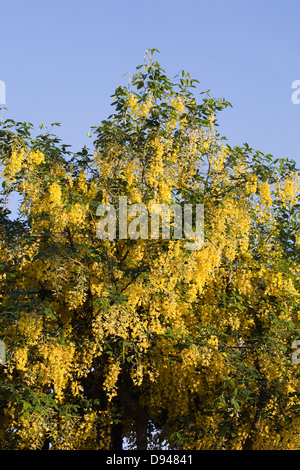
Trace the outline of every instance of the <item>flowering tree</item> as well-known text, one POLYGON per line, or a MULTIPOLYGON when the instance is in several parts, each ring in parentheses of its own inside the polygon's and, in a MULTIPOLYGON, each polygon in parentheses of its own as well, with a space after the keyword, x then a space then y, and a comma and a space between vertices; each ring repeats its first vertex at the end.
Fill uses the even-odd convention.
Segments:
POLYGON ((291 357, 291 344, 299 335, 299 261, 298 214, 299 174, 292 160, 275 160, 246 146, 231 148, 218 133, 216 114, 230 103, 211 98, 207 93, 199 104, 193 92, 197 83, 185 72, 173 83, 153 58, 153 50, 148 52, 149 60, 138 67, 130 85, 118 87, 113 98, 114 113, 93 130, 95 137, 93 155, 85 148, 73 155, 50 130, 32 138, 30 124, 5 121, 0 127, 0 151, 2 170, 0 339, 6 343, 6 363, 0 366, 0 446, 5 449, 120 449, 124 438, 137 449, 169 447, 183 449, 296 449, 299 445, 299 372, 291 357), (142 203, 151 213, 151 204, 205 204, 205 242, 199 250, 186 250, 186 240, 175 238, 172 230, 169 239, 147 237, 100 239, 97 235, 97 208, 103 203, 116 206, 119 196, 126 196, 129 204, 142 203), (9 220, 6 199, 13 190, 21 197, 20 216, 14 221, 9 220))

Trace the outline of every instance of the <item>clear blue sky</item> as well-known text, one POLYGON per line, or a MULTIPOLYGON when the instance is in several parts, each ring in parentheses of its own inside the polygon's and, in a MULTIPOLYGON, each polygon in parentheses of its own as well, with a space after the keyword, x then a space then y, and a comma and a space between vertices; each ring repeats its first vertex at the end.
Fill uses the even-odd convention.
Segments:
POLYGON ((110 98, 118 84, 127 84, 126 71, 133 75, 136 65, 142 63, 146 47, 157 48, 160 52, 157 58, 171 78, 182 68, 200 81, 199 91, 210 89, 213 97, 225 97, 234 107, 228 108, 219 116, 219 132, 227 137, 230 144, 241 145, 246 142, 251 146, 275 157, 287 157, 295 159, 300 167, 300 105, 291 104, 292 82, 300 79, 300 0, 180 0, 59 0, 15 0, 0 3, 0 79, 6 82, 6 110, 1 117, 31 122, 37 127, 42 123, 61 122, 61 128, 55 128, 63 141, 78 151, 83 145, 92 146, 92 141, 86 136, 92 125, 97 125, 111 113, 110 98))

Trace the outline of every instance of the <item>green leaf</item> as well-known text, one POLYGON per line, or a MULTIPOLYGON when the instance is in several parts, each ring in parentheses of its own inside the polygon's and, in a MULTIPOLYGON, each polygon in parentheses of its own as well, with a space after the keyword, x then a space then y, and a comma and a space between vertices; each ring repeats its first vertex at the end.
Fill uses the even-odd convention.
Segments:
POLYGON ((108 312, 108 305, 107 301, 103 298, 101 297, 99 297, 93 301, 93 306, 95 306, 99 304, 100 303, 102 304, 103 308, 106 313, 108 312))
POLYGON ((239 410, 240 408, 240 406, 236 398, 232 398, 231 401, 231 402, 236 410, 239 410))
POLYGON ((226 407, 227 406, 225 398, 222 394, 219 399, 220 402, 222 406, 226 407))

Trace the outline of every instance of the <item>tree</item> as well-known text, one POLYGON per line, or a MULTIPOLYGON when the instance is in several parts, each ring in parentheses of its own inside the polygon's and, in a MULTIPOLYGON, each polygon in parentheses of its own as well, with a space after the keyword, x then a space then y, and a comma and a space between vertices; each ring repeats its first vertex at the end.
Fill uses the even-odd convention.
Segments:
MULTIPOLYGON (((114 113, 93 130, 95 137, 93 154, 86 147, 74 155, 48 130, 35 137, 31 135, 32 125, 5 120, 0 131, 0 148, 4 199, 13 191, 17 191, 22 199, 18 221, 10 221, 3 201, 2 221, 0 339, 6 343, 7 361, 0 368, 1 389, 0 442, 3 449, 120 449, 124 438, 138 449, 168 447, 178 449, 294 449, 298 447, 299 371, 291 359, 293 341, 299 337, 298 301, 299 295, 299 258, 298 215, 299 173, 293 160, 276 160, 248 147, 230 147, 218 133, 216 115, 230 103, 212 98, 207 92, 199 104, 193 92, 198 82, 183 71, 173 83, 153 57, 155 50, 148 50, 148 58, 137 70, 129 86, 118 86, 113 97, 114 113), (205 204, 204 245, 198 250, 186 250, 186 239, 174 237, 175 217, 171 218, 170 238, 121 237, 118 225, 114 237, 102 239, 97 236, 97 210, 100 204, 113 204, 119 217, 119 196, 127 197, 128 206, 142 203, 150 216, 153 203, 179 206, 205 204)), ((133 213, 128 212, 128 224, 133 223, 136 235, 142 230, 133 213)))

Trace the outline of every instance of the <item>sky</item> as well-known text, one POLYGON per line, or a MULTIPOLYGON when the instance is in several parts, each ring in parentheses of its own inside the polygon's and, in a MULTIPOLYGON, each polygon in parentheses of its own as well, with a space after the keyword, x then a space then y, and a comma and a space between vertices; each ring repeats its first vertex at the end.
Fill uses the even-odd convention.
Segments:
POLYGON ((92 126, 97 126, 112 113, 111 96, 118 85, 128 84, 127 72, 132 76, 136 70, 136 66, 142 63, 146 48, 156 48, 161 52, 155 57, 171 79, 183 69, 200 82, 195 94, 209 89, 212 97, 219 98, 223 97, 233 105, 218 115, 219 133, 227 137, 229 145, 242 145, 247 142, 250 147, 278 158, 292 158, 300 165, 300 104, 293 103, 292 95, 296 90, 292 88, 292 83, 300 79, 300 27, 300 0, 147 0, 52 0, 48 2, 41 0, 15 0, 11 2, 0 1, 0 82, 5 83, 5 106, 8 110, 2 110, 2 119, 31 122, 37 131, 40 124, 50 126, 54 121, 62 124, 54 129, 56 134, 76 152, 85 145, 92 149, 92 139, 87 136, 92 126))

